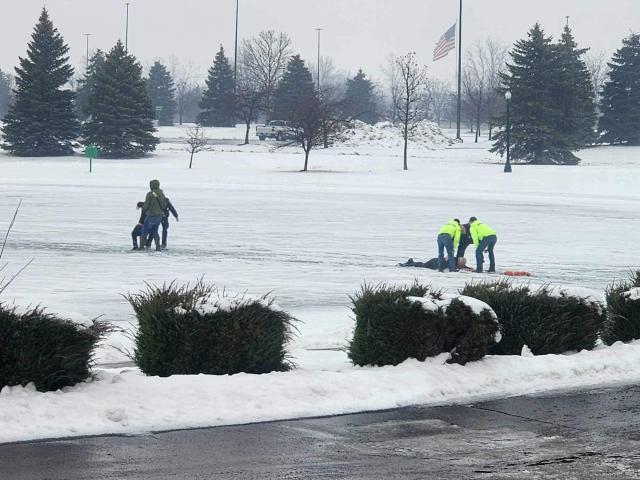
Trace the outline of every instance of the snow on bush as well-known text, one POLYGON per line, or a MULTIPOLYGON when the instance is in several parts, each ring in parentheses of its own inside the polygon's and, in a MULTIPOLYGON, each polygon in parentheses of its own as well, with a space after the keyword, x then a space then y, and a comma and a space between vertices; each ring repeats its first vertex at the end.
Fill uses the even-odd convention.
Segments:
POLYGON ((466 284, 461 293, 483 301, 490 305, 495 312, 502 328, 502 341, 492 346, 490 352, 494 354, 520 355, 525 345, 536 355, 589 349, 593 349, 602 330, 605 316, 603 306, 597 295, 590 291, 567 288, 553 288, 548 286, 516 285, 507 280, 502 281, 466 284))
MULTIPOLYGON (((336 144, 342 146, 354 147, 361 146, 370 146, 388 148, 396 148, 403 145, 403 138, 401 129, 390 122, 381 122, 371 125, 355 120, 351 127, 347 129, 341 134, 342 140, 336 144)), ((453 139, 445 135, 437 124, 429 121, 424 120, 420 122, 410 136, 409 143, 410 147, 432 149, 437 146, 450 145, 454 143, 453 139)))
POLYGON ((396 365, 409 358, 421 360, 446 352, 450 353, 450 361, 462 364, 482 358, 487 352, 488 346, 498 338, 499 326, 490 308, 481 308, 478 302, 458 296, 449 297, 426 286, 416 283, 408 287, 397 287, 382 285, 375 287, 364 285, 359 293, 353 297, 353 310, 356 316, 356 325, 349 349, 349 356, 355 365, 396 365))
POLYGON ((275 306, 272 300, 265 297, 257 298, 242 295, 231 296, 199 281, 195 286, 177 286, 173 283, 159 287, 149 286, 146 291, 127 297, 135 312, 140 327, 133 335, 135 342, 134 359, 142 371, 148 375, 205 374, 262 373, 288 370, 290 366, 286 359, 285 347, 290 338, 293 318, 275 306))
POLYGON ((626 281, 619 282, 615 282, 608 287, 606 291, 607 315, 603 337, 603 341, 609 345, 617 341, 621 341, 626 342, 631 340, 640 338, 640 269, 630 275, 626 281))

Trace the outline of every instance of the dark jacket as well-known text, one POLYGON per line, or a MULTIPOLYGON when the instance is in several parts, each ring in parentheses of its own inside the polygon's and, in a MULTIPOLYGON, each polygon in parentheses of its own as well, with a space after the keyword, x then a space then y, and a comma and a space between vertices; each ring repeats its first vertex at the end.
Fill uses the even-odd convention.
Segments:
POLYGON ((470 224, 468 223, 463 225, 466 233, 461 234, 460 240, 456 254, 456 258, 464 257, 465 252, 467 247, 473 243, 470 233, 470 224))
POLYGON ((168 218, 170 214, 174 216, 174 218, 178 218, 178 214, 176 210, 168 197, 165 197, 166 203, 166 204, 164 212, 164 218, 168 218))

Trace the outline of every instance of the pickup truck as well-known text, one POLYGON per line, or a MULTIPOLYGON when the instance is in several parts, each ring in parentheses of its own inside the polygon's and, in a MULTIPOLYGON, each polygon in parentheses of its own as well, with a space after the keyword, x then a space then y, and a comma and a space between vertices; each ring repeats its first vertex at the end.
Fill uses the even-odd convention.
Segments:
POLYGON ((279 120, 272 120, 266 125, 256 125, 256 136, 262 141, 268 138, 273 138, 279 141, 283 141, 288 139, 292 139, 296 137, 296 129, 292 126, 291 122, 279 120))

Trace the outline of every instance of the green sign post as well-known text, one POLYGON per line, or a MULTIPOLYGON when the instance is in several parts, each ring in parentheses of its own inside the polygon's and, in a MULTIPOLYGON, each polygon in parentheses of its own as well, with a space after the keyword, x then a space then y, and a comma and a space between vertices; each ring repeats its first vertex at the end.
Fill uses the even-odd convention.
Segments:
POLYGON ((90 174, 92 171, 92 160, 98 156, 98 148, 94 145, 87 145, 84 150, 84 152, 85 156, 89 158, 90 166, 90 174))

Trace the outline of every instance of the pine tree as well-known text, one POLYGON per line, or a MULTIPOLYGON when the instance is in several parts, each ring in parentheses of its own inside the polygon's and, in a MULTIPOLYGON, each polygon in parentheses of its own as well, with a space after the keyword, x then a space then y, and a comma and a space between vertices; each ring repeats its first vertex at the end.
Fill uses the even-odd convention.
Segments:
POLYGON ((68 63, 68 48, 50 19, 46 9, 43 9, 29 43, 26 58, 20 58, 20 66, 16 68, 16 92, 15 100, 4 120, 5 124, 3 128, 4 142, 2 148, 17 156, 55 156, 72 154, 72 142, 77 138, 79 131, 79 123, 74 112, 72 91, 64 87, 73 76, 73 69, 68 63))
POLYGON ((234 84, 233 71, 226 56, 222 45, 215 57, 213 65, 208 72, 208 77, 206 81, 206 87, 199 105, 201 110, 198 116, 198 123, 204 126, 227 127, 235 126, 236 117, 234 95, 234 84))
POLYGON ((343 112, 347 118, 361 121, 370 124, 376 123, 379 119, 377 111, 373 84, 360 69, 356 75, 351 79, 347 79, 347 86, 343 102, 343 112))
POLYGON ((280 120, 291 120, 291 112, 296 111, 299 105, 307 103, 309 98, 315 96, 315 88, 311 73, 306 66, 300 55, 294 55, 288 63, 285 72, 274 93, 273 102, 273 118, 280 120))
POLYGON ((101 157, 111 157, 130 158, 139 157, 155 149, 158 139, 153 136, 153 113, 145 82, 142 76, 142 68, 133 55, 126 54, 123 44, 119 41, 106 56, 104 64, 96 73, 94 86, 89 101, 89 112, 91 119, 84 124, 83 134, 86 145, 97 145, 101 157))
POLYGON ((0 70, 0 122, 7 113, 10 104, 12 99, 12 84, 11 79, 9 75, 0 70))
POLYGON ((174 82, 167 68, 159 62, 155 62, 150 70, 147 85, 148 93, 151 99, 153 110, 160 126, 172 126, 176 112, 176 106, 174 82))
POLYGON ((553 92, 554 103, 560 111, 559 122, 555 127, 555 131, 559 133, 558 137, 558 149, 577 150, 589 145, 595 140, 596 108, 590 74, 588 69, 582 57, 589 48, 579 49, 568 26, 565 26, 560 42, 556 46, 556 66, 558 70, 558 74, 554 81, 555 85, 553 92))
MULTIPOLYGON (((559 76, 557 49, 551 42, 551 38, 546 36, 538 23, 529 31, 527 40, 518 40, 510 54, 513 63, 507 63, 507 71, 500 74, 503 93, 508 90, 512 95, 510 120, 511 158, 535 164, 576 163, 576 159, 561 139, 563 132, 557 130, 557 125, 561 124, 562 113, 556 102, 555 90, 559 76)), ((496 140, 491 151, 503 154, 506 150, 506 118, 503 116, 498 123, 502 125, 503 129, 494 136, 496 140)))
POLYGON ((90 57, 89 61, 88 68, 83 77, 79 80, 75 99, 76 111, 79 118, 84 121, 89 117, 88 109, 89 105, 89 98, 94 88, 96 73, 98 70, 104 63, 105 59, 105 55, 103 51, 99 49, 90 57))
POLYGON ((623 40, 623 46, 615 52, 611 61, 608 65, 610 69, 609 78, 605 83, 602 91, 601 108, 602 116, 599 122, 600 141, 604 143, 636 145, 640 145, 640 34, 632 34, 623 40))

